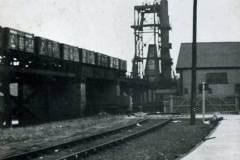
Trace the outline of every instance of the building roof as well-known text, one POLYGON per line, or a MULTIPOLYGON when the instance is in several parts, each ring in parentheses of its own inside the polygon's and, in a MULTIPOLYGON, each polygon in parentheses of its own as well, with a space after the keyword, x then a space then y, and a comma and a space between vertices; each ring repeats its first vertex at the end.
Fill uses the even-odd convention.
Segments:
MULTIPOLYGON (((202 42, 197 44, 197 68, 225 68, 240 67, 240 42, 202 42)), ((192 63, 192 43, 182 43, 181 46, 179 55, 177 63, 177 70, 182 69, 187 69, 191 68, 192 63)))

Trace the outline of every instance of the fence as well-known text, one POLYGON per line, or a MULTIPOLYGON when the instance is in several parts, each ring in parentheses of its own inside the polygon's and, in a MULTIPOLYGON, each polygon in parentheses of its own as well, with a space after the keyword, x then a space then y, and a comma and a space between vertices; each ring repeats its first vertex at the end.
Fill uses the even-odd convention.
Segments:
MULTIPOLYGON (((211 112, 234 112, 239 111, 239 97, 233 96, 229 97, 206 97, 206 102, 205 100, 206 108, 206 112, 210 113, 211 112)), ((164 103, 164 112, 184 113, 189 113, 190 103, 190 98, 188 98, 180 96, 168 96, 170 97, 166 97, 164 103)), ((197 102, 196 113, 201 113, 202 111, 202 97, 197 97, 197 102)))

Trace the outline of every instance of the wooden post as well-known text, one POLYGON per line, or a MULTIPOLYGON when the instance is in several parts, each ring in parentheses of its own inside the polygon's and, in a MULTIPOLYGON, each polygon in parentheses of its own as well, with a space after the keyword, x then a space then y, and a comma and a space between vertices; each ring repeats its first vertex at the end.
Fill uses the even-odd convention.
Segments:
POLYGON ((205 95, 206 97, 205 92, 205 84, 207 83, 203 82, 202 83, 202 120, 204 123, 205 119, 205 95))
POLYGON ((173 113, 173 97, 174 96, 170 95, 170 113, 173 113))
POLYGON ((190 114, 190 123, 191 125, 195 125, 195 118, 196 100, 196 76, 197 58, 197 42, 196 44, 197 36, 197 0, 194 0, 193 9, 193 34, 192 51, 192 80, 191 93, 191 97, 190 114))

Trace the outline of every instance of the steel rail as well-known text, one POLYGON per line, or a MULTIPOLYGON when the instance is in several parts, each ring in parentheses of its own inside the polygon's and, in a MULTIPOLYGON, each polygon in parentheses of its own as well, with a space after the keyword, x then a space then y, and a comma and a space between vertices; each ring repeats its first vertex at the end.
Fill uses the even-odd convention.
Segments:
POLYGON ((135 133, 130 134, 119 138, 114 139, 92 147, 87 148, 78 152, 73 153, 68 155, 66 155, 62 157, 57 159, 58 160, 74 160, 81 157, 87 157, 89 155, 97 152, 115 144, 121 143, 125 141, 133 139, 138 137, 149 132, 162 127, 164 126, 172 120, 171 118, 160 123, 154 125, 150 127, 144 129, 135 133))
POLYGON ((49 146, 34 150, 28 152, 24 152, 19 154, 12 154, 12 155, 0 158, 0 160, 26 160, 30 158, 31 157, 35 157, 41 154, 48 152, 53 151, 56 149, 66 148, 66 147, 78 144, 92 140, 108 135, 113 134, 120 131, 121 130, 127 129, 133 127, 138 123, 142 123, 141 124, 146 122, 150 119, 149 118, 146 118, 142 119, 124 126, 122 126, 98 133, 94 134, 78 139, 67 141, 63 143, 49 146))

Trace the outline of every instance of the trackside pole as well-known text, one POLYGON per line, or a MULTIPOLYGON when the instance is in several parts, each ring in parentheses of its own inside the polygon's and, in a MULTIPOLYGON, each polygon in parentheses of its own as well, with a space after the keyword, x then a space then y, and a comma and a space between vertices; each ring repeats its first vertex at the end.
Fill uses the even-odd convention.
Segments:
POLYGON ((174 96, 170 95, 170 113, 171 113, 175 112, 173 110, 173 97, 174 96))
POLYGON ((205 88, 206 83, 204 82, 202 82, 202 120, 204 123, 205 119, 205 101, 206 97, 205 88))

